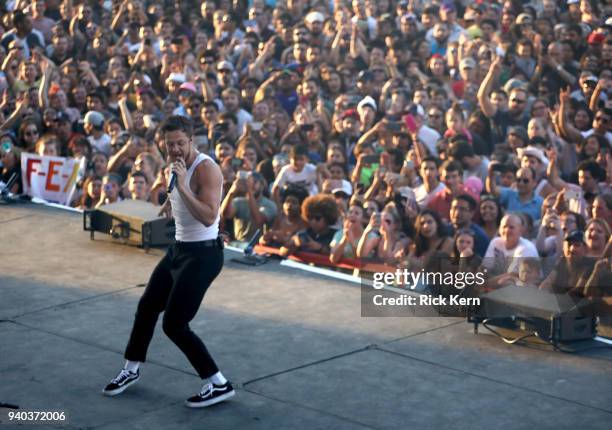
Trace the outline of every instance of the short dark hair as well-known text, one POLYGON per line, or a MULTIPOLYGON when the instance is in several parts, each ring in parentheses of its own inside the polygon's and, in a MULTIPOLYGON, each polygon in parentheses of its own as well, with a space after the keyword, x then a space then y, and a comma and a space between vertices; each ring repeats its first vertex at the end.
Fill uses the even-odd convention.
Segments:
POLYGON ((476 210, 477 206, 477 202, 476 201, 471 195, 463 193, 458 195, 452 198, 454 199, 451 200, 461 200, 467 202, 471 211, 472 211, 476 210))
POLYGON ((215 141, 215 146, 220 145, 226 144, 230 146, 235 149, 235 146, 233 142, 229 139, 225 137, 222 137, 215 141))
POLYGON ((489 25, 495 30, 497 30, 497 23, 495 20, 489 19, 488 18, 480 21, 480 26, 488 24, 489 25))
POLYGON ((342 169, 343 172, 346 176, 347 172, 347 168, 346 165, 340 162, 333 162, 328 165, 328 168, 334 167, 338 167, 342 169))
POLYGON ((396 148, 391 148, 386 150, 386 152, 390 154, 393 165, 398 166, 402 166, 402 165, 404 161, 404 155, 403 153, 400 149, 396 148))
POLYGON ((293 146, 290 151, 290 158, 293 158, 297 156, 308 156, 308 149, 306 145, 300 144, 296 144, 298 145, 293 146))
POLYGON ((421 165, 427 162, 432 162, 435 164, 436 168, 438 168, 440 164, 440 160, 436 157, 432 155, 427 155, 429 156, 424 157, 421 162, 421 165))
POLYGON ((133 178, 138 177, 142 177, 144 178, 146 183, 148 184, 148 179, 146 175, 141 171, 135 171, 130 174, 130 179, 133 178))
POLYGON ((235 124, 233 125, 238 125, 238 120, 236 115, 232 113, 227 112, 223 112, 219 117, 219 120, 228 120, 233 122, 235 124))
POLYGON ((189 119, 183 116, 177 115, 172 115, 165 120, 162 124, 160 128, 163 134, 170 132, 177 131, 181 131, 185 133, 190 139, 193 134, 193 122, 189 119))
POLYGON ((422 14, 435 15, 437 16, 439 13, 439 9, 437 6, 433 5, 424 8, 422 14))
POLYGON ((303 202, 309 195, 308 191, 302 185, 295 183, 287 183, 281 190, 281 202, 284 203, 287 198, 291 196, 295 197, 299 202, 301 206, 303 202))
POLYGON ((578 164, 576 171, 578 172, 582 170, 583 171, 588 171, 595 180, 600 181, 605 180, 606 176, 606 172, 596 161, 592 160, 584 160, 578 164))
POLYGON ((13 24, 15 27, 19 25, 25 21, 26 19, 26 14, 19 10, 18 10, 14 12, 13 13, 13 24))
POLYGON ((471 144, 462 140, 454 142, 449 148, 448 153, 449 156, 458 161, 461 161, 465 157, 473 157, 475 154, 473 148, 471 144))
POLYGON ((207 107, 211 107, 217 112, 219 112, 219 108, 217 104, 213 101, 205 101, 202 106, 202 108, 207 107))
POLYGON ((447 160, 442 164, 441 169, 443 169, 447 172, 458 172, 460 176, 461 175, 463 174, 463 169, 460 163, 451 160, 447 160))
POLYGON ((569 23, 567 27, 567 32, 572 31, 576 32, 579 36, 582 36, 583 33, 582 26, 576 23, 569 23))
POLYGON ((89 92, 86 97, 89 98, 97 98, 103 103, 107 102, 106 101, 106 96, 102 90, 96 90, 89 92))

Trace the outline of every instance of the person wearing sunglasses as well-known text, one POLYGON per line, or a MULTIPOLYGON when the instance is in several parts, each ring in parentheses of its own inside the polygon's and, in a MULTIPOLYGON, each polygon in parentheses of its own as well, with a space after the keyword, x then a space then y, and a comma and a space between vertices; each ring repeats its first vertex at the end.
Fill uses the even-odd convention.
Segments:
POLYGON ((489 70, 478 91, 478 99, 479 105, 482 111, 492 122, 499 139, 505 139, 507 127, 518 125, 526 127, 528 119, 527 112, 527 102, 528 94, 524 87, 520 86, 512 89, 509 94, 508 111, 501 110, 495 105, 491 101, 489 96, 493 90, 495 81, 497 82, 502 71, 503 58, 497 57, 492 62, 489 70))
POLYGON ((22 148, 27 151, 32 151, 36 143, 40 136, 40 132, 36 120, 32 117, 26 117, 21 123, 18 130, 18 145, 22 148))
POLYGON ((610 131, 612 128, 612 110, 604 107, 597 110, 593 119, 592 126, 591 130, 581 132, 583 138, 586 138, 592 135, 596 135, 605 137, 609 144, 612 144, 612 132, 610 131))
POLYGON ((488 175, 486 182, 486 188, 487 192, 499 198, 501 205, 509 212, 523 212, 529 215, 535 221, 539 220, 541 216, 541 208, 544 200, 538 195, 534 191, 537 184, 536 179, 536 174, 533 168, 529 167, 523 167, 518 170, 516 174, 516 189, 497 186, 496 168, 497 162, 493 162, 489 164, 488 175))
POLYGON ((45 47, 44 37, 41 32, 33 28, 32 16, 28 13, 25 13, 20 10, 13 11, 12 18, 13 28, 5 33, 0 42, 5 49, 13 48, 21 50, 25 59, 30 59, 34 47, 45 47))
POLYGON ((596 110, 592 123, 592 128, 583 132, 574 126, 568 119, 568 113, 571 109, 571 105, 570 101, 571 97, 569 89, 565 89, 560 91, 559 95, 560 103, 559 125, 562 136, 568 141, 574 143, 580 142, 584 139, 592 135, 598 135, 606 138, 606 140, 612 145, 612 132, 610 132, 612 124, 612 109, 606 107, 602 107, 596 110))

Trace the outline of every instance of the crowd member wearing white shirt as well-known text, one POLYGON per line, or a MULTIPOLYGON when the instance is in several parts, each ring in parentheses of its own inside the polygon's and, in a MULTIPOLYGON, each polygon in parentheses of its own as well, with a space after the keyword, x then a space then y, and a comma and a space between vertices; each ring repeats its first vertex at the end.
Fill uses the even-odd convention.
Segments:
POLYGON ((424 109, 421 105, 414 105, 411 110, 413 116, 418 129, 417 137, 427 148, 430 154, 437 156, 438 154, 436 144, 441 137, 440 133, 426 124, 426 117, 424 109))
MULTIPOLYGON (((457 12, 456 8, 454 4, 449 2, 450 3, 445 3, 440 7, 439 12, 440 21, 445 22, 448 26, 450 34, 449 33, 448 41, 449 43, 458 41, 461 35, 466 33, 464 28, 459 25, 456 21, 457 16, 457 12)), ((430 43, 434 41, 433 32, 433 28, 427 31, 426 38, 430 43)))
POLYGON ((519 264, 521 258, 532 257, 536 258, 539 257, 536 247, 531 241, 521 237, 522 221, 518 215, 510 213, 504 216, 501 221, 499 231, 500 236, 492 239, 488 247, 483 261, 483 265, 489 272, 495 275, 490 281, 490 285, 495 286, 499 277, 511 272, 517 273, 519 264))
POLYGON ((421 162, 419 167, 421 178, 423 178, 423 183, 413 189, 418 206, 421 210, 425 208, 432 197, 437 193, 444 189, 445 185, 439 180, 438 163, 437 158, 432 156, 426 156, 421 162))
POLYGON ((377 23, 376 19, 371 16, 368 16, 366 7, 365 0, 352 0, 352 6, 354 15, 351 19, 352 24, 359 26, 360 30, 364 34, 366 33, 364 31, 367 27, 368 37, 371 40, 375 40, 377 36, 377 23))
POLYGON ((245 128, 246 124, 251 122, 253 119, 252 115, 245 110, 240 107, 240 92, 235 88, 228 88, 222 91, 223 109, 226 112, 231 113, 235 115, 237 119, 238 125, 238 133, 243 135, 245 128))
POLYGON ((290 163, 281 169, 272 187, 272 193, 275 200, 279 202, 279 192, 287 182, 301 185, 308 191, 310 195, 318 194, 316 166, 308 162, 308 149, 304 144, 299 144, 292 147, 290 154, 290 163))
POLYGON ((98 151, 103 153, 109 157, 111 154, 111 139, 109 135, 104 132, 104 117, 100 112, 94 111, 88 111, 84 118, 84 127, 85 131, 88 136, 88 139, 93 148, 98 151))

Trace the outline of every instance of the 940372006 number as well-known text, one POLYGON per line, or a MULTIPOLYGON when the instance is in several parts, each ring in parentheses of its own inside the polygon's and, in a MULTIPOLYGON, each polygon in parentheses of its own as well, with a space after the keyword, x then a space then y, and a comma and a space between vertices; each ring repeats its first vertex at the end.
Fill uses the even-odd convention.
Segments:
POLYGON ((58 422, 65 423, 67 420, 67 415, 65 411, 32 411, 10 410, 12 411, 7 411, 0 421, 5 423, 16 422, 24 423, 29 422, 33 423, 40 422, 58 422))

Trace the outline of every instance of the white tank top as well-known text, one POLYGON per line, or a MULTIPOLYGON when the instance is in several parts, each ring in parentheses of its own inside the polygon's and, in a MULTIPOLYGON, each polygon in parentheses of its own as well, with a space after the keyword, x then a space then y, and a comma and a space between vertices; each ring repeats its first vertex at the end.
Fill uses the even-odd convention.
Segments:
MULTIPOLYGON (((169 197, 176 226, 175 239, 182 242, 193 242, 214 239, 218 238, 219 223, 220 217, 218 213, 215 220, 211 226, 207 227, 202 223, 193 217, 189 210, 184 203, 177 188, 175 186, 169 197)), ((191 190, 190 183, 191 178, 197 166, 208 159, 211 163, 215 163, 212 158, 202 153, 196 153, 198 154, 192 164, 187 171, 184 181, 189 190, 191 190)))

